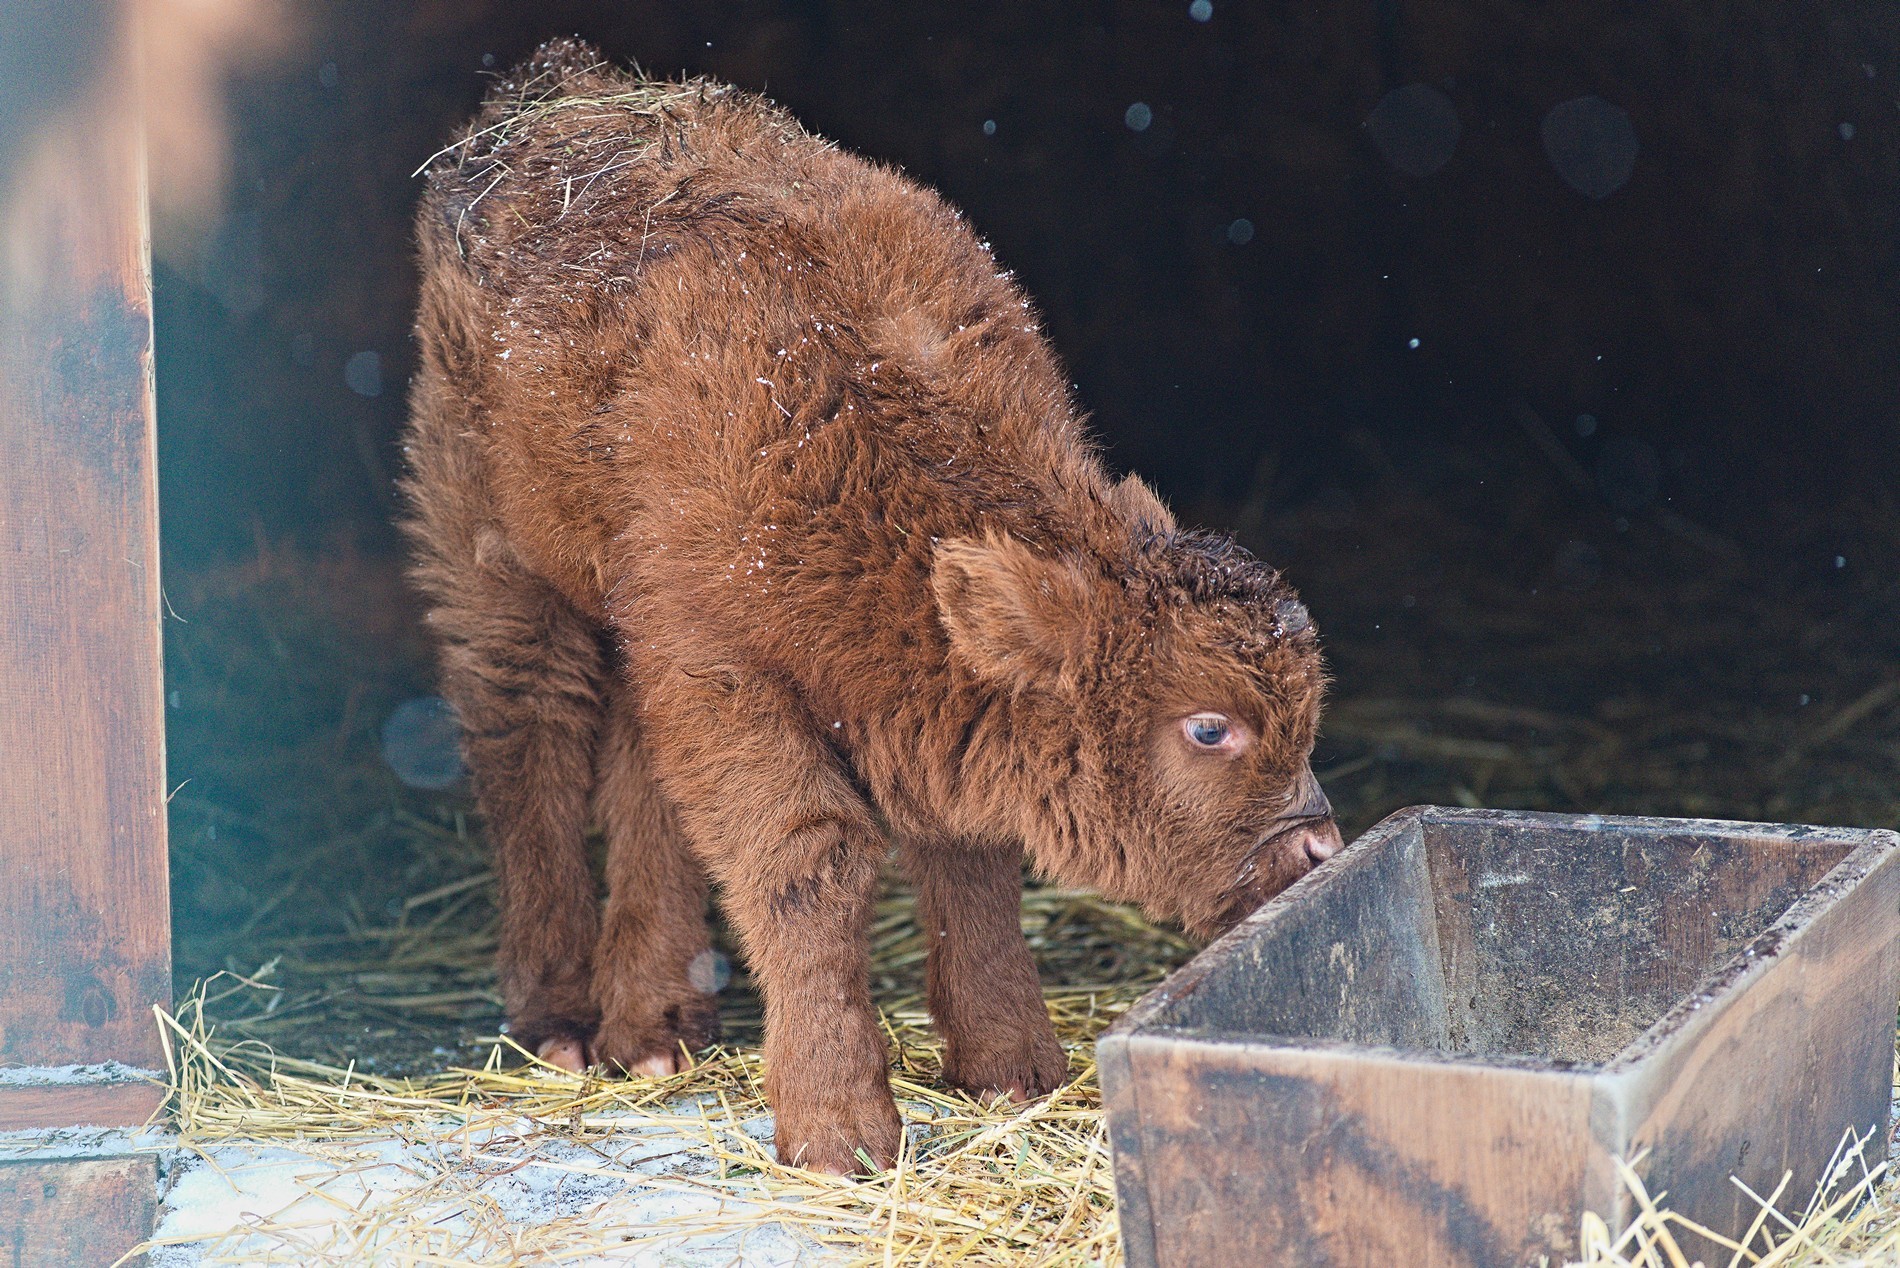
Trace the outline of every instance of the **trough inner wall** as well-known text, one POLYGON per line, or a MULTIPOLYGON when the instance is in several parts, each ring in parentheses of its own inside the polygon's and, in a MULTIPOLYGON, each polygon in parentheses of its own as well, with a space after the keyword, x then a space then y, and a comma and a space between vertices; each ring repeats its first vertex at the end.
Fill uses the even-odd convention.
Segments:
POLYGON ((1437 942, 1442 957, 1451 1052, 1522 1055, 1589 1064, 1606 1063, 1771 925, 1850 851, 1847 845, 1732 836, 1470 823, 1434 824, 1427 820, 1423 835, 1436 906, 1437 942))
POLYGON ((1152 1021, 1208 1035, 1328 1040, 1364 1046, 1479 1055, 1514 1056, 1585 1065, 1606 1064, 1770 925, 1850 851, 1846 844, 1735 836, 1426 820, 1289 905, 1152 1021))

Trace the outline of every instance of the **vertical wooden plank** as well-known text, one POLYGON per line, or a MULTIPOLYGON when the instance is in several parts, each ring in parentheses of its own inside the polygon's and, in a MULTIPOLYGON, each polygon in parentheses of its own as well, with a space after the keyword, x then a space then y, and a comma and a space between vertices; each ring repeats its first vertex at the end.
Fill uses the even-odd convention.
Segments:
MULTIPOLYGON (((151 1156, 0 1162, 0 1256, 10 1268, 105 1268, 150 1236, 156 1218, 157 1180, 155 1161, 151 1156)), ((126 1262, 127 1268, 143 1262, 144 1256, 126 1262)))
POLYGON ((1129 1051, 1133 1038, 1127 1031, 1113 1030, 1097 1040, 1097 1063, 1104 1092, 1105 1110, 1113 1161, 1118 1221, 1126 1261, 1130 1268, 1154 1268, 1159 1263, 1152 1209, 1149 1202, 1149 1184, 1142 1151, 1143 1119, 1139 1098, 1141 1090, 1134 1076, 1129 1051))
POLYGON ((152 330, 134 0, 87 0, 67 6, 0 6, 0 44, 34 48, 80 81, 27 73, 7 85, 5 99, 13 115, 0 174, 0 746, 7 774, 0 787, 0 1065, 59 1066, 117 1061, 149 1069, 162 1063, 151 1006, 169 1002, 169 925, 164 808, 160 608, 151 372, 152 330))

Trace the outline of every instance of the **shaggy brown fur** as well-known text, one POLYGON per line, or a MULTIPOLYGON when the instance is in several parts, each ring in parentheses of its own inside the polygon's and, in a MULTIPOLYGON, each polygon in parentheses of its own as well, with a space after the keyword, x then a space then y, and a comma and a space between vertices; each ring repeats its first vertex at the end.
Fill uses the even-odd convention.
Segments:
POLYGON ((867 918, 891 840, 918 886, 920 921, 934 935, 927 999, 946 1041, 945 1079, 982 1094, 1043 1095, 1067 1074, 1017 922, 1023 852, 1039 870, 1210 932, 1232 922, 1331 852, 1339 838, 1308 766, 1323 682, 1314 629, 1286 583, 1223 538, 1179 530, 1146 485, 1111 481, 1087 438, 1026 298, 950 207, 914 183, 814 139, 770 103, 708 82, 656 83, 608 69, 582 44, 552 43, 496 88, 469 133, 434 160, 420 214, 422 367, 413 389, 409 529, 501 878, 503 991, 516 1036, 554 1062, 663 1072, 714 1035, 715 1013, 701 973, 710 877, 765 994, 767 1075, 781 1157, 835 1172, 892 1160, 900 1132, 867 979, 867 918), (591 814, 607 835, 609 896, 600 916, 583 843, 591 814))

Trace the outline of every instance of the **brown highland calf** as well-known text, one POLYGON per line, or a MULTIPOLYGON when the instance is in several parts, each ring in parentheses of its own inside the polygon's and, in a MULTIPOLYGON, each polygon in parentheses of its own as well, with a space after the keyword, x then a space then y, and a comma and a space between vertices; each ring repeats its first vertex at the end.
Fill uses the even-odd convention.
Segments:
POLYGON ((892 1162, 901 1132, 867 980, 867 919, 892 840, 917 888, 917 920, 932 936, 926 997, 946 1044, 944 1079, 978 1094, 1036 1098, 1067 1074, 1018 922, 1022 863, 1208 933, 1227 926, 1331 853, 1340 839, 1308 765, 1324 681, 1314 628, 1286 582, 1224 538, 1181 530, 1145 484, 1106 475, 1025 296, 950 206, 909 180, 813 138, 771 103, 710 82, 658 83, 613 70, 579 42, 557 41, 497 86, 466 135, 435 157, 419 215, 421 368, 412 391, 408 527, 500 876, 502 988, 515 1037, 554 1064, 665 1073, 715 1035, 704 904, 712 880, 765 997, 767 1080, 781 1159, 835 1172, 892 1162), (583 839, 591 817, 607 838, 607 899, 600 910, 583 839))

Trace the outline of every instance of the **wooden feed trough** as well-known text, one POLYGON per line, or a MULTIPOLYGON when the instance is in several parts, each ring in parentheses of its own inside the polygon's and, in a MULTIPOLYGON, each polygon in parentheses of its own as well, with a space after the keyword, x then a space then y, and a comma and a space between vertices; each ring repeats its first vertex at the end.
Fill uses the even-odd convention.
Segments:
MULTIPOLYGON (((1232 931, 1139 1003, 1099 1044, 1125 1241, 1131 1264, 1500 1268, 1574 1256, 1585 1209, 1622 1228, 1634 1212, 1616 1160, 1637 1158, 1649 1192, 1727 1237, 1741 1238, 1759 1209, 1729 1177, 1767 1196, 1792 1172, 1782 1201, 1799 1207, 1823 1177, 1848 1130, 1864 1138, 1867 1166, 1885 1155, 1900 967, 1900 837, 1887 831, 1425 808, 1400 811, 1232 931)), ((1726 1263, 1732 1252, 1692 1237, 1709 1262, 1726 1263)))

